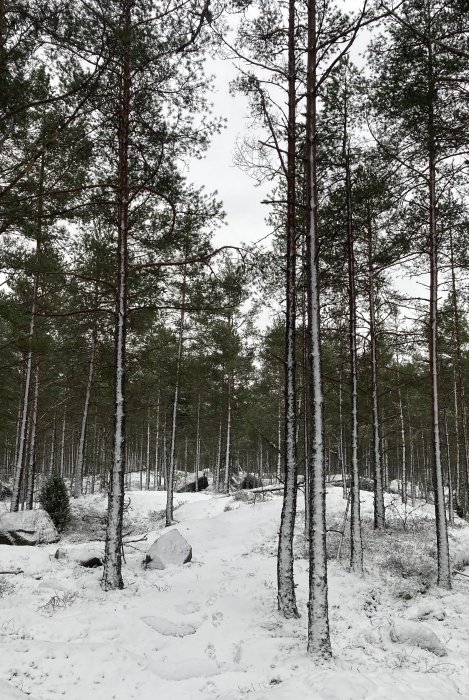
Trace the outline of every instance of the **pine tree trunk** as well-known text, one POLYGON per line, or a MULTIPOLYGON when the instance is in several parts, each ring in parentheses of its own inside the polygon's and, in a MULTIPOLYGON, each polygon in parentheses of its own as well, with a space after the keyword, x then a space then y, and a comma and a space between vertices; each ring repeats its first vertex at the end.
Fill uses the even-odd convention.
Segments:
MULTIPOLYGON (((433 103, 430 101, 428 121, 429 151, 429 251, 430 273, 430 303, 429 356, 431 391, 432 446, 433 456, 433 480, 437 542, 438 576, 438 585, 447 589, 451 589, 451 576, 448 538, 444 492, 442 466, 441 462, 438 389, 438 365, 437 342, 438 328, 437 324, 438 302, 438 237, 436 223, 436 164, 434 145, 434 139, 435 129, 434 124, 433 103)), ((428 41, 429 74, 429 89, 433 90, 434 81, 433 70, 433 51, 432 42, 428 41)))
POLYGON ((316 1, 310 0, 308 7, 308 52, 307 75, 306 140, 307 151, 306 168, 308 205, 307 210, 306 243, 307 303, 308 311, 309 395, 312 436, 309 442, 309 470, 310 480, 309 487, 310 509, 309 562, 308 651, 320 658, 329 658, 331 654, 329 627, 326 540, 324 447, 324 402, 321 361, 321 345, 318 241, 317 220, 316 131, 316 92, 317 84, 316 75, 317 53, 316 14, 316 1))
POLYGON ((81 426, 77 457, 75 468, 74 491, 74 497, 78 498, 82 495, 83 487, 83 473, 87 426, 88 422, 89 408, 93 378, 96 343, 96 330, 93 330, 91 338, 90 353, 89 368, 81 426))
POLYGON ((66 407, 64 411, 62 423, 61 447, 60 460, 60 475, 63 479, 64 476, 65 462, 65 443, 66 421, 66 407))
POLYGON ((200 405, 201 403, 200 392, 198 396, 197 417, 196 445, 195 462, 195 489, 197 493, 199 489, 200 456, 200 447, 201 443, 200 436, 200 405))
POLYGON ((129 217, 129 127, 130 105, 130 54, 131 0, 123 0, 122 25, 121 94, 118 135, 118 176, 119 180, 118 201, 118 235, 116 301, 115 359, 115 402, 113 460, 110 474, 108 498, 108 511, 103 578, 102 585, 105 590, 118 589, 123 588, 122 570, 122 533, 126 444, 126 401, 125 394, 126 348, 128 292, 128 239, 129 217))
POLYGON ((22 479, 24 470, 26 446, 27 421, 29 406, 29 400, 31 380, 33 357, 32 344, 34 336, 36 308, 37 304, 38 282, 37 273, 34 280, 31 316, 29 330, 29 340, 30 348, 27 356, 20 424, 19 427, 18 442, 10 511, 14 512, 18 511, 19 507, 22 479))
POLYGON ((378 374, 377 345, 376 314, 375 307, 375 274, 373 266, 374 248, 374 242, 371 214, 368 210, 368 271, 370 331, 371 373, 372 395, 372 443, 373 465, 374 495, 374 529, 383 529, 385 525, 385 515, 383 485, 379 405, 378 374))
POLYGON ((401 494, 402 502, 405 506, 407 503, 407 456, 405 434, 404 418, 400 386, 398 387, 399 409, 400 429, 401 437, 402 481, 401 494))
POLYGON ((218 446, 217 451, 216 466, 215 470, 214 487, 215 492, 217 493, 219 492, 220 476, 221 465, 222 443, 222 424, 220 419, 219 427, 218 446))
POLYGON ((454 524, 453 492, 452 489, 452 472, 451 457, 448 426, 446 411, 444 412, 445 430, 446 456, 447 458, 447 472, 448 494, 448 518, 450 523, 454 524))
POLYGON ((145 487, 148 492, 150 489, 151 464, 150 463, 150 412, 148 409, 147 420, 147 427, 146 450, 146 480, 145 487))
POLYGON ((37 426, 39 387, 39 365, 37 364, 35 369, 34 386, 34 390, 31 414, 31 422, 29 447, 28 470, 28 479, 26 493, 26 510, 33 510, 34 500, 35 474, 36 470, 37 426))
POLYGON ((456 281, 452 230, 450 226, 449 240, 450 244, 450 256, 454 329, 454 357, 453 361, 455 377, 455 413, 459 418, 457 424, 458 464, 458 473, 459 477, 457 493, 459 502, 466 517, 469 512, 469 441, 467 427, 467 421, 465 395, 465 386, 462 368, 463 367, 461 346, 460 313, 458 301, 458 293, 456 281), (462 443, 463 466, 462 479, 460 472, 460 458, 459 447, 462 443))
POLYGON ((158 392, 157 400, 156 419, 156 425, 155 448, 155 461, 154 482, 154 486, 155 490, 160 489, 161 485, 161 470, 159 466, 159 439, 160 417, 160 393, 158 392))
POLYGON ((231 451, 231 402, 232 398, 231 394, 232 388, 232 380, 231 373, 228 374, 228 395, 227 418, 226 443, 225 461, 224 470, 224 489, 227 494, 230 490, 230 473, 231 451))
POLYGON ((343 154, 345 167, 345 178, 347 225, 348 271, 349 317, 350 372, 351 422, 351 507, 350 528, 351 540, 350 567, 353 572, 363 575, 363 552, 361 532, 360 501, 359 473, 358 464, 358 412, 357 403, 358 397, 357 374, 357 347, 355 265, 354 238, 352 215, 352 192, 349 150, 347 128, 347 97, 345 97, 343 154))
POLYGON ((184 265, 180 321, 178 344, 178 350, 176 372, 176 377, 173 402, 172 425, 171 437, 170 456, 166 488, 166 528, 172 524, 173 518, 174 484, 175 462, 175 451, 179 389, 183 347, 184 324, 185 312, 186 286, 186 268, 184 265))
POLYGON ((294 580, 293 540, 296 514, 297 488, 297 441, 296 437, 297 425, 296 402, 296 196, 296 66, 295 43, 295 0, 289 0, 288 41, 288 131, 287 181, 286 266, 285 373, 284 402, 285 409, 284 440, 285 449, 284 470, 284 490, 279 535, 277 564, 278 606, 279 611, 285 618, 298 617, 294 580))

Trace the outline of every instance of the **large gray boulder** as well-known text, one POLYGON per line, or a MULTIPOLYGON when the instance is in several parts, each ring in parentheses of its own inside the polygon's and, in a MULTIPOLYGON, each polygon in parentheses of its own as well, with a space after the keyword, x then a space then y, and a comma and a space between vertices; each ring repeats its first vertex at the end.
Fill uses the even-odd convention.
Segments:
POLYGON ((152 545, 146 555, 144 562, 145 568, 152 569, 164 569, 170 566, 180 566, 192 560, 192 548, 178 530, 172 530, 161 535, 152 545))
POLYGON ((38 509, 36 510, 30 510, 14 512, 10 512, 0 515, 0 544, 21 545, 29 545, 50 544, 58 541, 60 537, 49 515, 45 510, 38 509))

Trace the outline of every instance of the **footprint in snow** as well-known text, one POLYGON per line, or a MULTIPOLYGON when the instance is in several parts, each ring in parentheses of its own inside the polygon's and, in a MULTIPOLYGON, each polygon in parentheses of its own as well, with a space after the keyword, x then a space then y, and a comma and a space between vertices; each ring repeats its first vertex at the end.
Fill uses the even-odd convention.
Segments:
POLYGON ((191 624, 185 623, 178 623, 170 621, 160 617, 152 616, 146 616, 141 618, 143 622, 156 631, 164 636, 183 637, 193 634, 197 631, 197 627, 191 624))
POLYGON ((212 614, 212 622, 215 627, 217 627, 222 623, 223 619, 223 613, 221 612, 217 612, 212 614))

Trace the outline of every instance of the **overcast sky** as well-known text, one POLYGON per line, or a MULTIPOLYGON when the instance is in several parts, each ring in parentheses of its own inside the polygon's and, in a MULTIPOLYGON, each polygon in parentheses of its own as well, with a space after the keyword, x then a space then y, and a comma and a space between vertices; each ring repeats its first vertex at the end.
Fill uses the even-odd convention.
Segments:
MULTIPOLYGON (((229 84, 237 75, 236 67, 231 61, 218 58, 209 60, 207 64, 207 73, 214 74, 214 92, 212 96, 214 115, 226 118, 227 124, 220 134, 214 136, 205 158, 192 161, 189 167, 189 180, 199 186, 204 186, 208 192, 216 191, 226 213, 225 225, 221 226, 214 235, 214 245, 238 245, 243 242, 254 242, 271 233, 266 225, 265 218, 268 213, 268 206, 261 202, 271 190, 273 184, 267 183, 258 187, 251 177, 234 164, 233 159, 237 141, 242 139, 248 132, 252 136, 247 99, 242 94, 230 95, 229 84)), ((427 297, 427 288, 425 275, 419 278, 410 278, 408 273, 402 270, 394 270, 394 283, 398 290, 416 296, 427 297)), ((370 32, 362 31, 359 35, 352 51, 352 59, 357 65, 364 64, 363 54, 370 39, 370 32)), ((348 0, 342 5, 348 10, 356 10, 361 4, 361 0, 348 0)))
POLYGON ((217 59, 209 61, 206 72, 215 74, 213 101, 214 105, 214 114, 227 119, 227 124, 220 134, 214 136, 206 157, 192 162, 189 171, 190 180, 197 185, 203 185, 209 192, 218 191, 218 198, 222 201, 226 215, 226 224, 215 233, 215 245, 238 244, 243 241, 256 241, 268 232, 264 220, 268 208, 260 202, 269 191, 270 186, 256 187, 252 178, 233 163, 233 157, 237 140, 242 139, 249 126, 249 110, 247 99, 241 95, 232 96, 229 91, 230 82, 236 77, 236 69, 231 61, 217 59))

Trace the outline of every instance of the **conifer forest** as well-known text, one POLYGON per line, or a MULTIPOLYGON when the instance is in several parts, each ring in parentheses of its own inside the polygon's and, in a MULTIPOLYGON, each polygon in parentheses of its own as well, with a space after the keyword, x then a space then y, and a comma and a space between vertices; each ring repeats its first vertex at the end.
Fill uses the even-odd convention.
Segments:
POLYGON ((0 0, 0 699, 187 700, 376 700, 469 698, 469 1, 463 0, 0 0))

